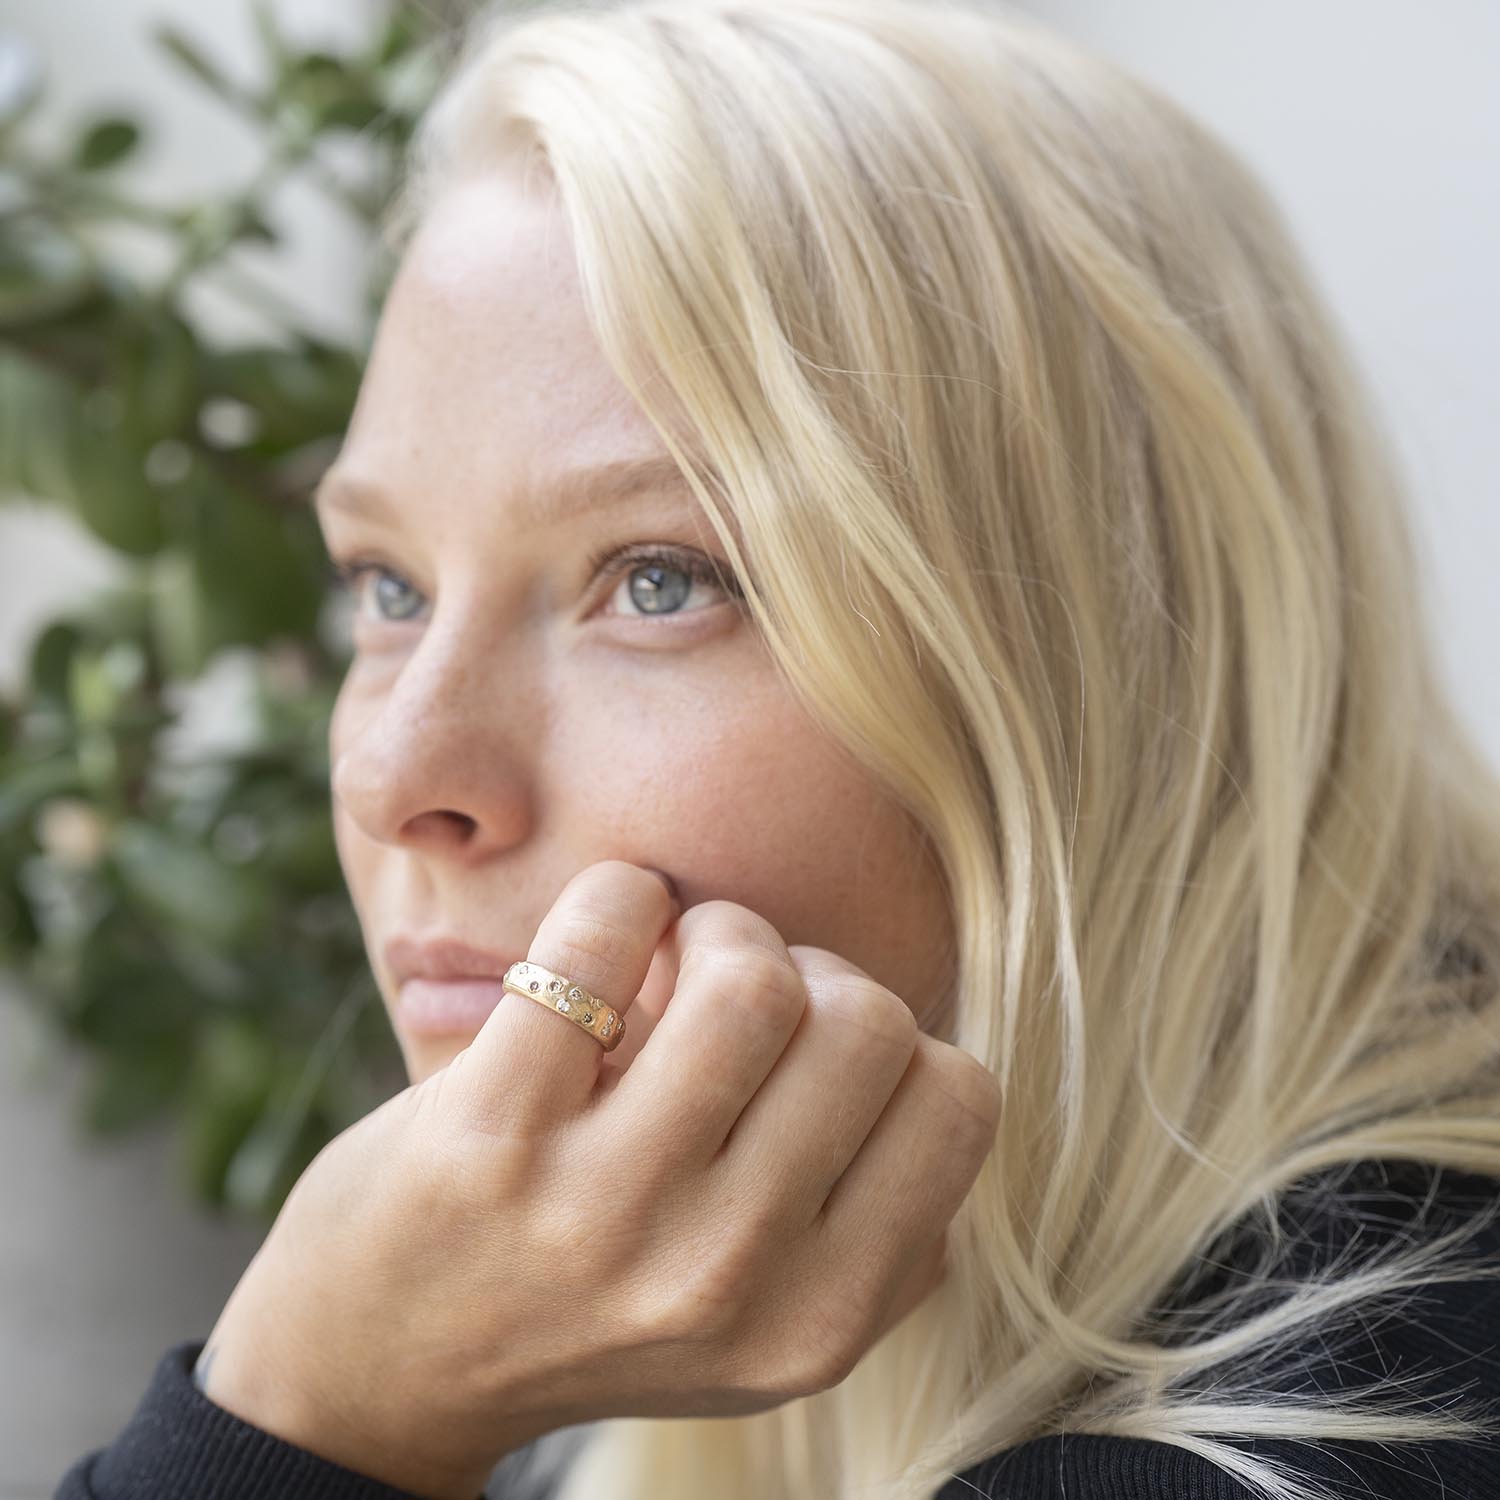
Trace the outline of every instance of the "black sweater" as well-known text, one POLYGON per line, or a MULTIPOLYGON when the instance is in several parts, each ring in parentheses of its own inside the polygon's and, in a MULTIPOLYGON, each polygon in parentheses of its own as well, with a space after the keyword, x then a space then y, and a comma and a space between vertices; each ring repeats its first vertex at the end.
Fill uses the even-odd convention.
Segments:
MULTIPOLYGON (((164 1353, 135 1412, 112 1443, 79 1459, 63 1478, 53 1500, 411 1500, 411 1496, 278 1439, 210 1402, 193 1384, 191 1373, 203 1341, 181 1342, 164 1353)), ((1500 1410, 1500 1281, 1477 1278, 1426 1286, 1411 1300, 1340 1326, 1339 1338, 1312 1337, 1287 1364, 1284 1389, 1321 1390, 1368 1383, 1381 1374, 1421 1378, 1416 1389, 1435 1397, 1449 1391, 1500 1410)), ((1143 1439, 1067 1433, 1034 1439, 982 1461, 941 1487, 936 1500, 1248 1500, 1253 1492, 1212 1463, 1180 1447, 1143 1439)), ((1432 1237, 1492 1202, 1500 1192, 1496 1179, 1390 1161, 1368 1163, 1288 1196, 1279 1211, 1296 1233, 1285 1274, 1301 1274, 1340 1253, 1346 1268, 1369 1251, 1432 1237)), ((1281 1461, 1348 1500, 1500 1500, 1500 1436, 1426 1444, 1316 1443, 1236 1438, 1235 1447, 1281 1461)), ((490 1500, 549 1500, 565 1462, 588 1435, 587 1426, 556 1432, 506 1457, 485 1489, 490 1500)), ((1259 1242, 1230 1235, 1189 1282, 1163 1304, 1185 1309, 1232 1278, 1259 1242)), ((1500 1268, 1499 1219, 1462 1252, 1478 1268, 1500 1268)))

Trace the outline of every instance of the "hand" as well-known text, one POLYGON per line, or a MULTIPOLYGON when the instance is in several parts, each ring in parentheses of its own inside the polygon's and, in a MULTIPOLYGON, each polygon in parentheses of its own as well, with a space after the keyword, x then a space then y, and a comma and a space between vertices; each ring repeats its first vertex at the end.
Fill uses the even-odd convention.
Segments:
POLYGON ((762 1411, 839 1383, 874 1343, 942 1282, 946 1230, 992 1146, 1000 1107, 997 1082, 974 1057, 921 1033, 907 1004, 846 960, 814 946, 786 946, 771 924, 743 905, 712 899, 681 912, 654 873, 615 859, 586 867, 567 884, 536 933, 527 958, 571 977, 625 1014, 659 958, 673 981, 668 1004, 625 1070, 587 1033, 522 996, 507 994, 468 1049, 331 1140, 301 1176, 218 1321, 204 1352, 206 1394, 250 1422, 357 1471, 418 1494, 473 1500, 506 1453, 555 1428, 617 1416, 728 1416, 762 1411))

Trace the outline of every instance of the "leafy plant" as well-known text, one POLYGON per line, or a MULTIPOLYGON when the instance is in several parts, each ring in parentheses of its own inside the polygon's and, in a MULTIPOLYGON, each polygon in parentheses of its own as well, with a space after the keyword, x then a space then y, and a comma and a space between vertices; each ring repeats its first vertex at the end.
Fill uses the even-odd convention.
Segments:
POLYGON ((36 632, 18 696, 0 700, 0 962, 38 1013, 89 1060, 79 1128, 102 1135, 173 1121, 186 1193, 209 1206, 270 1222, 299 1174, 326 1141, 405 1081, 339 869, 330 824, 326 728, 346 652, 328 606, 322 549, 306 498, 343 437, 377 309, 393 271, 375 229, 412 129, 443 68, 459 17, 434 5, 392 0, 374 20, 367 43, 347 54, 300 48, 279 30, 268 4, 255 4, 265 83, 243 84, 185 32, 161 26, 157 40, 221 101, 256 125, 264 162, 248 183, 211 200, 161 208, 123 190, 119 171, 143 146, 142 124, 113 114, 93 120, 62 148, 38 149, 30 121, 44 88, 19 51, 0 46, 0 499, 25 496, 64 507, 122 559, 122 579, 36 632), (355 348, 309 333, 275 290, 236 264, 235 247, 280 239, 267 202, 291 173, 307 175, 371 231, 367 326, 355 348), (181 723, 191 684, 235 657, 253 685, 251 739, 233 749, 184 755, 181 723), (189 313, 189 292, 207 272, 277 326, 278 337, 226 347, 208 339, 189 313), (167 273, 151 280, 127 269, 107 241, 121 225, 155 233, 170 250, 167 273), (336 137, 357 140, 371 171, 358 183, 334 171, 321 148, 336 137))

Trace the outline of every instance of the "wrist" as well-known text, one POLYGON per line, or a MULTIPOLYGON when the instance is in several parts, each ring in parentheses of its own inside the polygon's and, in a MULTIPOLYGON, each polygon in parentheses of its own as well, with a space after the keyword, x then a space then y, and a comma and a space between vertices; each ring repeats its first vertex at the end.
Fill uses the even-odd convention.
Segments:
POLYGON ((238 1337, 233 1342, 219 1337, 217 1328, 201 1351, 191 1376, 197 1389, 215 1405, 276 1438, 361 1475, 428 1500, 483 1500, 493 1463, 485 1467, 441 1464, 375 1439, 371 1433, 357 1429, 325 1403, 310 1398, 310 1390, 262 1359, 238 1337))

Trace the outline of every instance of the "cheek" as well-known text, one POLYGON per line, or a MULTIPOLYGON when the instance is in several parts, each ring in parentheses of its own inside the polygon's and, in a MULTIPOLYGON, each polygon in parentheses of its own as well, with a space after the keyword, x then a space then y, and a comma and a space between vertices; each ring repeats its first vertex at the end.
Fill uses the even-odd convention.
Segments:
POLYGON ((659 864, 673 875, 689 900, 726 899, 750 907, 772 923, 787 943, 807 943, 837 951, 878 977, 890 968, 883 946, 906 925, 931 923, 909 822, 887 793, 804 713, 781 685, 758 685, 741 679, 735 690, 701 694, 689 708, 664 715, 625 712, 601 721, 596 712, 575 723, 552 791, 588 823, 576 836, 624 857, 659 864))
POLYGON ((799 813, 785 799, 804 795, 799 770, 807 765, 812 732, 786 698, 736 661, 736 669, 701 675, 665 691, 662 683, 637 684, 639 691, 590 695, 568 703, 562 713, 567 727, 550 741, 552 774, 545 797, 599 831, 595 842, 637 851, 642 859, 670 853, 677 863, 673 873, 738 884, 765 862, 783 857, 781 819, 793 825, 799 813))

